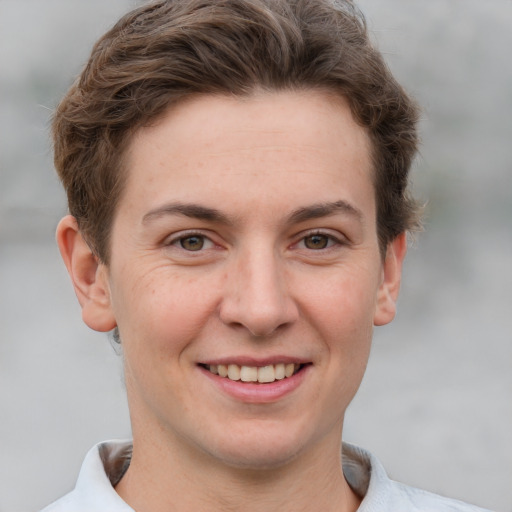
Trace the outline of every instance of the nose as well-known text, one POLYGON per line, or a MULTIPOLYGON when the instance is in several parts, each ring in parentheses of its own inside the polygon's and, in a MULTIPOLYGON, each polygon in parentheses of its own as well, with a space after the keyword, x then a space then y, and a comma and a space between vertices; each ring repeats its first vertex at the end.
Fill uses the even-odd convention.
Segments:
POLYGON ((227 276, 222 302, 220 306, 220 318, 227 325, 232 327, 245 328, 252 336, 259 337, 269 336, 279 330, 294 323, 298 317, 298 308, 289 291, 290 283, 282 264, 271 249, 264 251, 254 251, 249 254, 242 254, 232 263, 227 276))

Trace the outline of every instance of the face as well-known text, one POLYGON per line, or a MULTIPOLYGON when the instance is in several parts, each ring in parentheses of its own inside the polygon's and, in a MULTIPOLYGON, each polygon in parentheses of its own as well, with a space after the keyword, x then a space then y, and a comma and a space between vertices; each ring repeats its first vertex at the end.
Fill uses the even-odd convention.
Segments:
POLYGON ((384 262, 380 256, 376 228, 376 212, 368 136, 354 121, 346 102, 319 92, 262 93, 244 99, 219 96, 198 97, 174 107, 154 125, 140 129, 130 145, 127 162, 127 183, 113 224, 110 266, 104 270, 109 313, 119 329, 124 352, 126 380, 135 441, 148 438, 193 450, 203 456, 229 465, 251 467, 277 466, 340 441, 344 412, 360 384, 369 354, 373 325, 391 321, 395 286, 399 276, 396 250, 391 246, 384 262))

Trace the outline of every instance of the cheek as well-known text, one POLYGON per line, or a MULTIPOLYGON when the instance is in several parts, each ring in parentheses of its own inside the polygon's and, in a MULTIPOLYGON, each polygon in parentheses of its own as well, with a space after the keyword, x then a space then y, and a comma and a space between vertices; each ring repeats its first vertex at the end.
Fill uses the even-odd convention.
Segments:
POLYGON ((341 337, 350 341, 351 336, 359 336, 363 333, 371 334, 373 327, 373 318, 376 307, 378 283, 375 274, 369 269, 361 271, 342 272, 331 274, 328 279, 322 279, 322 286, 309 285, 307 294, 308 298, 308 304, 307 308, 317 328, 328 331, 330 339, 341 337))
POLYGON ((168 267, 162 267, 138 272, 132 269, 131 274, 117 280, 121 285, 113 289, 112 296, 113 308, 123 343, 147 349, 149 343, 159 353, 179 350, 185 345, 203 328, 215 306, 215 290, 220 289, 209 279, 178 274, 168 267))

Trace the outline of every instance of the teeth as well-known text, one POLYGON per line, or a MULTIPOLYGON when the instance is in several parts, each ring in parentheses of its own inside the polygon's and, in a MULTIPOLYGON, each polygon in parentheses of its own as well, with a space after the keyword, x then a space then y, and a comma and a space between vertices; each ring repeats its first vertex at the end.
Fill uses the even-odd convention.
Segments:
POLYGON ((228 365, 228 378, 231 380, 237 381, 241 379, 240 378, 241 368, 237 365, 233 364, 229 364, 231 365, 228 365))
POLYGON ((275 365, 269 365, 261 367, 247 366, 239 366, 235 364, 223 365, 208 365, 207 367, 211 373, 218 375, 221 377, 226 377, 234 381, 250 382, 269 383, 286 378, 290 377, 300 368, 300 364, 288 363, 280 363, 275 365))
POLYGON ((263 383, 269 383, 274 381, 275 379, 275 370, 273 365, 269 365, 262 367, 258 368, 257 373, 257 378, 258 382, 263 383))
POLYGON ((275 379, 277 380, 281 380, 285 378, 285 365, 281 363, 282 364, 279 364, 275 365, 275 379))
POLYGON ((242 366, 240 369, 240 379, 244 382, 257 382, 258 380, 258 370, 256 367, 242 366))

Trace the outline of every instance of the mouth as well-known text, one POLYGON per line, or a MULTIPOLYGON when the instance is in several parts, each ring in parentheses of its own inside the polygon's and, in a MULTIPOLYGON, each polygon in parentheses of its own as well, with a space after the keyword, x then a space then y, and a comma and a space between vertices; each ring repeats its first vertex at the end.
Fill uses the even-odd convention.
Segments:
POLYGON ((220 377, 228 379, 232 381, 239 381, 249 383, 269 384, 277 381, 284 380, 293 376, 302 370, 308 364, 292 363, 279 363, 262 366, 247 366, 235 364, 202 364, 198 365, 211 373, 220 377))

